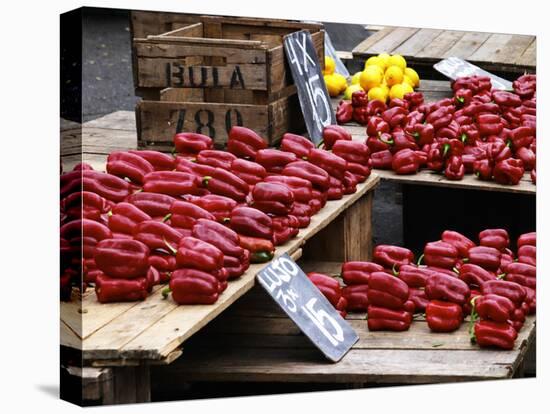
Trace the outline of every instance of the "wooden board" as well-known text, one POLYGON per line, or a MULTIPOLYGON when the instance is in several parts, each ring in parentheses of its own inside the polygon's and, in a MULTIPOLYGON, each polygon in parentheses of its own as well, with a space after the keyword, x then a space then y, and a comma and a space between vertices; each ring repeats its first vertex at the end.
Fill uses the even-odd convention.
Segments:
MULTIPOLYGON (((172 381, 185 378, 186 381, 235 381, 365 383, 432 383, 507 378, 512 377, 521 364, 528 347, 535 341, 535 317, 528 317, 512 351, 482 349, 470 343, 467 322, 463 323, 460 329, 451 333, 432 333, 423 318, 416 318, 408 332, 369 332, 364 314, 350 313, 347 318, 361 338, 339 364, 327 363, 307 339, 262 290, 256 287, 240 299, 224 314, 189 341, 181 358, 163 371, 165 377, 172 381), (219 343, 225 346, 220 350, 219 343)), ((300 266, 306 271, 318 271, 332 274, 339 271, 340 263, 299 261, 300 266)))
POLYGON ((532 72, 536 70, 536 41, 534 36, 523 35, 429 29, 421 29, 401 27, 382 27, 377 27, 374 33, 356 46, 353 50, 353 56, 360 59, 364 59, 382 52, 404 55, 410 67, 421 66, 430 66, 434 63, 446 57, 454 56, 471 61, 486 70, 509 72, 520 74, 526 71, 532 72))
MULTIPOLYGON (((76 302, 61 303, 62 325, 82 339, 82 351, 83 359, 90 362, 108 359, 112 365, 119 363, 132 366, 132 361, 147 359, 156 361, 166 359, 183 342, 218 315, 253 286, 255 274, 264 266, 254 264, 240 279, 231 282, 216 304, 207 306, 177 306, 171 299, 163 300, 159 286, 144 302, 130 303, 98 304, 94 292, 86 292, 82 298, 82 306, 76 302)), ((308 240, 327 226, 354 203, 369 193, 377 185, 379 178, 373 173, 366 182, 358 186, 358 191, 338 201, 331 201, 313 218, 309 227, 300 231, 298 237, 277 248, 276 255, 288 253, 298 258, 301 254, 301 248, 308 240)), ((69 347, 75 345, 74 337, 63 335, 61 344, 69 347), (66 336, 68 342, 63 342, 66 336)), ((83 138, 86 147, 87 128, 85 123, 83 138)), ((104 159, 110 149, 105 149, 103 154, 96 154, 104 159)))

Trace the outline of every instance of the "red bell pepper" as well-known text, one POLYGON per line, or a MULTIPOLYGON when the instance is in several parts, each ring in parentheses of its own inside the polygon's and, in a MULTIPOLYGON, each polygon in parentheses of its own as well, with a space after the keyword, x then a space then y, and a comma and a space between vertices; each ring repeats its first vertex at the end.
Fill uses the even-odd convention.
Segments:
POLYGON ((351 311, 362 312, 366 312, 369 304, 367 294, 368 286, 363 284, 358 285, 345 286, 342 290, 342 296, 346 299, 347 303, 346 310, 351 311))
POLYGON ((470 248, 475 247, 475 243, 471 240, 465 236, 458 232, 453 231, 449 230, 445 230, 440 237, 442 241, 452 245, 456 248, 460 257, 466 257, 467 253, 470 248))
POLYGON ((272 241, 275 246, 278 246, 284 244, 292 238, 297 236, 299 229, 296 222, 296 226, 290 225, 289 221, 291 216, 279 216, 277 217, 273 217, 274 228, 272 241))
POLYGON ((342 296, 342 290, 338 281, 330 276, 320 273, 315 272, 311 272, 307 274, 308 278, 321 292, 334 307, 336 307, 342 296))
POLYGON ((209 165, 204 164, 200 164, 196 162, 182 157, 177 157, 176 171, 187 173, 192 175, 196 177, 200 181, 206 176, 211 176, 216 168, 209 165))
POLYGON ((502 250, 509 247, 510 241, 508 233, 505 229, 487 229, 480 232, 479 235, 480 245, 482 246, 493 247, 499 250, 502 250))
POLYGON ((211 244, 219 249, 225 255, 236 257, 239 257, 243 255, 243 249, 239 243, 239 237, 237 233, 229 228, 221 224, 211 220, 205 219, 198 219, 192 230, 192 235, 196 238, 211 244))
POLYGON ((234 279, 239 277, 246 272, 250 265, 250 259, 251 255, 249 250, 243 249, 242 255, 238 257, 224 255, 224 268, 227 272, 228 280, 234 279))
POLYGON ((436 131, 449 125, 453 118, 454 109, 450 106, 442 106, 427 115, 426 122, 433 125, 435 131, 436 131))
POLYGON ((60 207, 62 213, 70 220, 84 218, 97 221, 102 221, 102 216, 112 209, 113 203, 97 194, 87 191, 83 191, 70 194, 61 200, 60 207))
POLYGON ((236 156, 229 152, 218 150, 201 150, 197 155, 196 159, 197 163, 210 166, 216 168, 224 169, 229 170, 233 161, 238 158, 236 156))
POLYGON ((507 275, 503 278, 508 281, 515 282, 525 287, 536 289, 536 266, 531 265, 526 263, 514 262, 506 266, 504 270, 507 275))
POLYGON ((153 167, 155 171, 169 171, 175 169, 176 159, 172 155, 164 153, 158 151, 148 150, 130 150, 127 152, 136 155, 144 159, 150 163, 153 167))
POLYGON ((164 250, 170 252, 175 252, 180 240, 182 237, 178 231, 165 223, 153 220, 145 220, 135 226, 133 233, 133 237, 147 246, 152 250, 164 250))
POLYGON ((486 320, 491 320, 497 322, 505 322, 511 319, 516 308, 513 302, 508 298, 494 294, 484 294, 475 299, 475 309, 480 318, 486 320))
POLYGON ((408 265, 401 265, 398 272, 394 270, 394 274, 400 279, 404 281, 410 288, 421 288, 425 287, 427 279, 435 272, 433 270, 425 266, 419 266, 412 264, 408 265))
POLYGON ((273 225, 272 220, 268 215, 261 211, 254 208, 244 207, 237 207, 231 212, 229 224, 230 228, 240 234, 247 236, 268 239, 266 240, 271 240, 273 236, 273 225))
MULTIPOLYGON (((383 102, 379 100, 369 100, 366 102, 366 106, 367 112, 369 116, 374 116, 379 115, 384 112, 387 108, 386 104, 383 102)), ((353 100, 353 94, 352 97, 352 102, 355 107, 356 103, 353 100)), ((367 98, 368 99, 368 95, 367 98)))
POLYGON ((480 321, 475 324, 474 333, 475 339, 479 346, 484 347, 490 347, 494 346, 503 349, 509 350, 513 349, 515 341, 518 335, 515 329, 509 324, 505 322, 501 323, 490 321, 480 321))
POLYGON ((391 148, 392 152, 396 153, 404 149, 419 150, 417 143, 414 138, 410 135, 406 134, 404 130, 397 126, 392 132, 393 144, 391 148))
POLYGON ((494 141, 489 143, 486 147, 487 158, 488 158, 495 163, 512 157, 512 152, 510 148, 504 141, 498 138, 494 141))
POLYGON ((527 126, 520 126, 513 129, 510 133, 510 138, 511 144, 514 150, 516 150, 522 147, 529 147, 533 143, 535 131, 533 127, 527 126))
POLYGON ((298 177, 278 175, 274 175, 272 176, 267 176, 264 181, 267 183, 276 183, 283 184, 291 190, 294 197, 294 202, 304 203, 308 203, 313 197, 312 189, 312 185, 310 181, 298 177))
POLYGON ((228 197, 212 194, 199 197, 188 197, 189 202, 198 206, 212 214, 217 222, 225 223, 229 219, 231 212, 237 205, 236 201, 228 197))
POLYGON ((220 168, 215 168, 215 169, 211 176, 204 177, 202 181, 203 185, 214 194, 228 197, 238 202, 244 201, 249 191, 249 187, 247 183, 237 176, 226 169, 220 168))
POLYGON ((427 159, 427 166, 430 170, 435 171, 440 171, 443 169, 444 163, 443 148, 441 144, 437 142, 435 142, 428 146, 427 159))
POLYGON ((408 149, 403 149, 397 152, 393 155, 392 164, 392 168, 395 173, 400 175, 409 174, 414 174, 420 169, 419 160, 414 150, 408 149))
POLYGON ((473 97, 473 94, 471 89, 462 88, 455 91, 454 96, 457 106, 464 106, 468 105, 471 101, 473 97))
POLYGON ((372 154, 387 150, 394 152, 392 149, 394 144, 394 140, 391 134, 384 132, 380 134, 375 136, 367 136, 366 144, 372 154))
POLYGON ((353 117, 353 107, 351 102, 343 100, 339 102, 339 103, 336 110, 336 119, 339 125, 340 124, 344 124, 349 122, 352 121, 353 117))
POLYGON ((494 273, 492 273, 477 265, 470 263, 466 263, 461 266, 459 270, 459 278, 465 282, 468 286, 481 287, 485 282, 489 281, 498 280, 494 273))
POLYGON ((520 246, 518 250, 518 260, 520 263, 524 263, 529 264, 533 266, 536 266, 536 248, 535 246, 527 245, 523 245, 525 246, 520 246))
POLYGON ((503 124, 500 116, 496 114, 488 114, 484 113, 480 114, 479 113, 476 115, 476 119, 480 135, 483 137, 486 137, 492 135, 499 135, 503 128, 503 124))
POLYGON ((404 125, 405 119, 407 115, 408 111, 402 107, 397 106, 387 109, 381 113, 381 118, 388 123, 391 129, 392 129, 399 125, 404 125))
POLYGON ((424 262, 430 266, 435 266, 448 269, 452 269, 459 258, 457 249, 454 245, 441 241, 437 241, 435 242, 430 242, 425 245, 424 252, 424 262))
POLYGON ((343 194, 346 195, 355 193, 357 190, 358 179, 355 176, 355 175, 348 171, 346 171, 342 182, 343 186, 343 194))
POLYGON ((96 276, 95 283, 95 290, 97 298, 100 303, 123 302, 144 300, 148 294, 148 283, 146 277, 140 277, 133 279, 124 279, 109 277, 102 273, 101 273, 96 276))
POLYGON ((169 195, 163 194, 142 192, 138 192, 129 196, 126 201, 139 209, 152 218, 164 217, 170 213, 170 206, 177 200, 169 195))
POLYGON ((239 234, 239 242, 241 247, 250 252, 250 257, 249 259, 251 263, 263 263, 268 261, 272 259, 274 255, 275 248, 271 240, 263 238, 246 236, 239 234))
POLYGON ((347 166, 347 162, 342 158, 332 153, 325 150, 319 149, 312 149, 308 155, 308 161, 313 164, 324 170, 331 176, 341 180, 343 179, 347 166))
POLYGON ((198 191, 198 181, 196 177, 190 174, 176 171, 157 171, 147 174, 144 178, 144 184, 143 188, 145 192, 159 193, 174 196, 179 196, 187 194, 196 194, 198 191))
POLYGON ((267 172, 263 166, 255 162, 242 159, 240 158, 232 162, 231 167, 231 172, 244 181, 250 186, 252 186, 263 180, 266 176, 267 172))
POLYGON ((529 314, 535 314, 536 312, 536 290, 532 288, 525 286, 523 286, 526 292, 526 297, 525 301, 527 304, 529 308, 529 314))
POLYGON ((342 198, 344 193, 343 194, 344 189, 343 182, 340 180, 334 177, 330 176, 329 180, 330 182, 330 186, 327 192, 327 196, 328 200, 338 200, 342 198))
MULTIPOLYGON (((217 278, 211 274, 197 269, 185 268, 174 271, 171 279, 169 285, 173 300, 180 305, 185 304, 212 304, 216 302, 219 296, 220 284, 217 278)), ((163 295, 167 296, 167 291, 163 291, 163 295)))
POLYGON ((384 133, 390 133, 390 127, 388 123, 378 116, 373 116, 369 118, 366 131, 368 136, 377 137, 384 133))
POLYGON ((160 279, 161 283, 167 282, 170 278, 172 273, 177 267, 176 259, 175 255, 162 252, 154 252, 149 256, 148 261, 150 267, 153 267, 159 271, 160 275, 160 279))
POLYGON ((76 173, 82 177, 82 190, 91 192, 97 194, 106 199, 117 203, 122 201, 131 194, 131 187, 130 183, 120 178, 113 175, 92 170, 85 170, 76 173))
POLYGON ((281 173, 281 172, 287 164, 297 161, 297 156, 291 152, 287 152, 280 150, 268 148, 269 149, 264 149, 257 152, 255 161, 266 169, 267 172, 274 173, 281 173))
POLYGON ((388 105, 389 108, 397 107, 401 107, 407 110, 409 109, 409 104, 407 100, 396 98, 391 98, 388 105))
POLYGON ((405 132, 411 135, 415 140, 419 147, 423 147, 421 146, 432 144, 434 140, 434 128, 432 124, 428 124, 417 123, 407 129, 406 127, 405 132))
POLYGON ((532 232, 528 233, 525 233, 519 236, 517 242, 517 244, 518 248, 523 246, 525 245, 536 246, 536 232, 532 232))
POLYGON ((402 310, 397 310, 389 309, 372 305, 369 304, 367 312, 368 312, 368 318, 367 323, 370 331, 378 331, 382 330, 395 331, 403 331, 408 330, 412 322, 412 313, 402 310))
POLYGON ((285 133, 282 138, 280 148, 282 151, 289 152, 295 154, 299 158, 303 159, 307 159, 308 154, 311 149, 315 148, 315 145, 308 139, 302 136, 289 133, 285 133))
POLYGON ((392 167, 393 156, 390 150, 384 150, 371 154, 371 158, 372 168, 381 169, 391 169, 392 167))
POLYGON ((445 177, 450 180, 462 180, 464 176, 465 170, 462 160, 462 156, 453 155, 446 161, 446 165, 444 173, 445 177))
MULTIPOLYGON (((95 221, 87 219, 83 219, 80 221, 82 228, 82 236, 81 240, 82 244, 82 254, 83 258, 93 258, 95 248, 98 242, 105 239, 109 239, 113 237, 111 231, 107 226, 95 221)), ((80 240, 69 240, 69 243, 80 243, 80 240)))
POLYGON ((229 130, 227 145, 227 151, 238 157, 247 158, 254 160, 258 151, 267 148, 267 142, 255 132, 253 130, 240 126, 234 126, 229 130))
POLYGON ((429 276, 428 280, 427 278, 425 290, 428 299, 433 300, 440 300, 447 301, 463 305, 469 297, 470 290, 467 284, 463 281, 455 277, 440 273, 429 276))
POLYGON ((223 266, 223 253, 216 247, 211 244, 193 237, 185 237, 180 240, 176 255, 176 260, 179 267, 193 268, 207 272, 214 272, 220 270, 223 266))
POLYGON ((132 235, 136 226, 140 223, 147 220, 151 220, 150 216, 132 204, 124 202, 121 202, 114 206, 108 218, 108 225, 111 231, 115 233, 122 233, 132 235))
POLYGON ((471 264, 475 264, 489 271, 497 271, 500 265, 501 253, 499 250, 492 247, 481 246, 477 246, 469 249, 467 258, 471 264))
POLYGON ((411 264, 414 260, 414 256, 413 252, 406 248, 398 246, 388 245, 378 245, 374 248, 373 255, 373 261, 381 265, 390 269, 394 267, 398 268, 403 265, 407 265, 411 264))
POLYGON ((514 91, 520 98, 525 99, 529 99, 533 96, 536 91, 536 74, 526 74, 517 78, 512 84, 514 91))
POLYGON ((199 206, 187 201, 175 201, 170 208, 170 219, 173 226, 186 229, 192 229, 193 227, 199 219, 215 220, 215 217, 211 213, 199 206))
POLYGON ((346 285, 358 285, 367 284, 370 277, 373 272, 384 272, 384 267, 376 263, 371 262, 353 261, 349 261, 342 264, 341 272, 341 276, 343 280, 346 285))
POLYGON ((409 289, 406 283, 399 279, 385 272, 372 272, 368 281, 368 288, 367 292, 369 304, 391 309, 405 309, 405 304, 408 300, 409 294, 409 289))
POLYGON ((451 332, 457 330, 460 326, 463 320, 463 315, 462 308, 459 304, 437 300, 430 300, 426 307, 426 320, 430 329, 435 332, 451 332))
POLYGON ((514 303, 516 307, 520 307, 526 298, 526 289, 517 283, 498 279, 485 281, 481 286, 481 292, 483 295, 487 295, 491 294, 501 296, 507 298, 514 303))
POLYGON ((146 245, 136 240, 120 239, 106 239, 99 242, 96 246, 94 256, 95 263, 100 270, 110 277, 129 279, 145 276, 148 268, 148 258, 150 251, 146 245))
POLYGON ((516 154, 515 154, 518 159, 522 161, 525 170, 528 171, 532 171, 536 166, 536 156, 534 152, 530 149, 525 147, 522 147, 517 149, 516 154))
POLYGON ((338 125, 329 125, 324 127, 322 133, 323 141, 323 145, 326 150, 331 150, 335 142, 342 140, 351 141, 352 137, 350 133, 344 128, 338 125))
POLYGON ((173 139, 175 147, 175 151, 179 153, 192 154, 196 154, 204 150, 210 150, 213 146, 213 140, 208 136, 197 133, 186 132, 175 134, 173 139))
POLYGON ((305 228, 309 226, 311 219, 310 217, 313 215, 312 207, 308 204, 304 203, 294 202, 290 214, 291 215, 297 218, 298 222, 298 228, 305 228))
POLYGON ((504 160, 497 162, 495 166, 493 171, 494 179, 497 183, 505 185, 517 185, 523 176, 525 171, 522 160, 509 158, 504 160))
POLYGON ((353 107, 365 107, 369 104, 368 96, 366 92, 362 90, 358 90, 360 91, 353 92, 352 95, 352 103, 353 107))
POLYGON ((260 182, 253 187, 252 194, 252 206, 268 214, 285 215, 289 213, 294 202, 294 197, 292 192, 286 185, 272 182, 260 182))
POLYGON ((493 162, 486 158, 474 161, 473 165, 473 169, 474 173, 479 179, 486 180, 491 180, 493 176, 493 171, 494 167, 493 162))
POLYGON ((311 182, 314 187, 322 191, 326 191, 330 187, 329 174, 323 169, 307 161, 296 161, 285 166, 281 174, 288 176, 293 176, 305 179, 311 182))
POLYGON ((370 151, 367 145, 363 142, 355 141, 339 140, 333 145, 332 150, 333 153, 348 162, 348 171, 349 169, 349 164, 352 163, 359 164, 364 166, 368 165, 370 155, 370 151))
POLYGON ((106 169, 108 173, 123 178, 127 178, 131 181, 139 185, 143 184, 145 175, 154 171, 154 167, 146 160, 139 156, 126 151, 115 151, 110 153, 107 159, 106 169))
POLYGON ((404 98, 409 104, 409 108, 412 112, 413 111, 417 108, 424 103, 424 97, 422 93, 420 92, 411 92, 406 94, 405 94, 404 98))

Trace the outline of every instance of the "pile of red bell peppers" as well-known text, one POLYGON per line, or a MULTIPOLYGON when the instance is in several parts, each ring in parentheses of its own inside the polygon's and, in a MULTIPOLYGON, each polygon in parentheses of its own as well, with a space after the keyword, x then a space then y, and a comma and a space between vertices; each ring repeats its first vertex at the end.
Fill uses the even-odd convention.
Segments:
POLYGON ((513 82, 513 92, 492 89, 489 77, 475 76, 459 78, 450 83, 455 96, 426 104, 422 93, 416 92, 405 95, 404 99, 391 99, 388 105, 378 100, 368 100, 364 92, 360 91, 353 93, 351 101, 342 101, 337 109, 337 119, 340 124, 354 121, 366 126, 367 144, 372 154, 372 168, 393 170, 397 174, 414 174, 424 168, 441 173, 449 180, 461 180, 465 174, 474 173, 480 180, 493 180, 502 185, 517 185, 526 171, 530 171, 532 183, 536 183, 536 75, 523 75, 513 82))
POLYGON ((226 151, 215 149, 211 137, 195 133, 179 133, 174 136, 174 155, 153 151, 114 151, 107 157, 106 172, 95 171, 87 164, 80 164, 72 171, 61 175, 61 250, 62 268, 61 283, 62 299, 69 300, 73 284, 80 284, 82 290, 89 284, 94 284, 99 302, 111 302, 144 300, 156 284, 170 283, 163 293, 172 292, 173 299, 180 304, 209 304, 215 302, 228 285, 227 281, 242 276, 250 264, 271 261, 276 248, 296 236, 300 229, 308 226, 312 216, 322 209, 328 200, 337 200, 356 191, 356 186, 370 175, 370 152, 366 144, 352 141, 349 133, 337 125, 324 128, 324 149, 316 148, 310 140, 299 135, 285 134, 279 149, 268 148, 264 139, 250 129, 236 126, 230 130, 226 151))
POLYGON ((481 346, 494 346, 505 349, 511 349, 527 315, 536 313, 536 233, 525 233, 518 238, 516 255, 511 249, 510 239, 505 229, 487 229, 478 234, 478 244, 458 232, 447 230, 442 233, 440 240, 427 243, 422 254, 415 263, 415 254, 407 248, 389 245, 379 245, 375 247, 372 262, 351 261, 343 263, 340 274, 341 284, 336 278, 318 273, 309 273, 310 278, 341 314, 348 312, 366 312, 369 330, 403 331, 409 329, 413 319, 413 314, 424 314, 427 325, 434 332, 451 332, 459 329, 465 318, 469 318, 471 338, 481 346))

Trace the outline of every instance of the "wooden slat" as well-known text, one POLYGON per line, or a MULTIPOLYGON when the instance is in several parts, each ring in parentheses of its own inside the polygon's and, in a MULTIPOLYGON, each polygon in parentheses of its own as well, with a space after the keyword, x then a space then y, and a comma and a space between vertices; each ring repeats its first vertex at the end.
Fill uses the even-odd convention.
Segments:
POLYGON ((387 36, 396 29, 393 27, 385 27, 367 38, 360 43, 354 48, 352 52, 354 56, 362 57, 369 52, 370 48, 387 36))
POLYGON ((442 30, 434 29, 420 29, 398 47, 394 49, 392 53, 399 54, 406 58, 414 56, 423 49, 426 45, 431 43, 435 38, 441 34, 442 30))
POLYGON ((444 53, 448 50, 466 34, 462 31, 444 31, 434 39, 431 43, 426 45, 423 49, 416 54, 415 58, 441 59, 444 53))
POLYGON ((487 41, 474 53, 467 59, 474 62, 479 61, 483 61, 492 62, 496 65, 502 64, 505 65, 515 65, 519 58, 526 50, 535 38, 534 36, 520 35, 514 35, 492 34, 487 41))
POLYGON ((453 57, 453 56, 465 59, 473 53, 488 39, 490 35, 489 33, 472 32, 468 32, 449 49, 443 53, 442 58, 449 57, 453 57))
POLYGON ((133 111, 117 111, 101 117, 87 122, 83 124, 84 127, 93 128, 111 129, 122 130, 130 131, 135 132, 135 120, 133 111))
POLYGON ((416 33, 420 29, 414 28, 398 27, 382 39, 370 47, 365 53, 367 54, 374 55, 382 53, 394 53, 393 50, 400 46, 404 42, 416 33))
POLYGON ((519 65, 531 66, 535 68, 536 66, 536 38, 533 39, 533 40, 523 53, 518 59, 516 63, 519 65))

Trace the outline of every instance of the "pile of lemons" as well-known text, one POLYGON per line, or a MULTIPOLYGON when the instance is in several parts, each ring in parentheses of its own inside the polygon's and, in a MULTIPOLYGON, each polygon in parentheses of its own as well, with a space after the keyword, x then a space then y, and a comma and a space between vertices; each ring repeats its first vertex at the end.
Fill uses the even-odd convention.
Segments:
POLYGON ((353 75, 349 88, 353 87, 356 91, 360 88, 367 91, 369 100, 376 99, 385 102, 389 99, 396 98, 403 99, 404 95, 411 92, 420 85, 420 77, 415 70, 407 66, 407 61, 399 54, 390 55, 386 53, 382 53, 368 58, 365 63, 364 70, 353 75))
POLYGON ((323 71, 324 79, 328 92, 331 97, 335 97, 346 91, 348 84, 346 78, 341 74, 335 72, 335 62, 333 58, 329 56, 325 56, 325 63, 323 71))
POLYGON ((384 53, 366 59, 363 71, 355 73, 351 79, 351 84, 348 85, 345 78, 341 74, 335 73, 335 62, 331 57, 325 56, 324 80, 330 96, 335 97, 343 93, 346 100, 350 100, 353 93, 358 90, 363 90, 367 92, 369 100, 377 99, 381 101, 385 102, 389 99, 396 98, 403 99, 404 95, 412 91, 420 85, 420 80, 419 76, 415 70, 407 66, 407 62, 402 56, 397 54, 391 55, 384 53))

